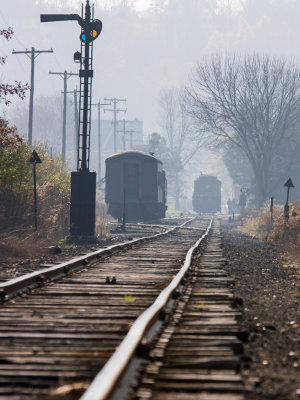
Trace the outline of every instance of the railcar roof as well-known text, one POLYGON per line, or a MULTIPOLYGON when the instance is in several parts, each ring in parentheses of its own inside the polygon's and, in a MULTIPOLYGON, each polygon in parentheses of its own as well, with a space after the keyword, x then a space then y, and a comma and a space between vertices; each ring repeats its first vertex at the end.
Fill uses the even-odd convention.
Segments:
POLYGON ((207 181, 211 180, 212 181, 217 181, 221 183, 221 181, 215 176, 211 175, 207 175, 203 174, 204 175, 200 175, 197 179, 196 177, 196 181, 206 180, 207 181))
POLYGON ((132 150, 127 150, 129 151, 124 151, 113 154, 106 159, 106 161, 108 161, 118 159, 126 159, 139 158, 144 159, 146 158, 152 161, 154 161, 158 162, 162 164, 162 163, 159 159, 152 155, 148 153, 140 151, 132 150))

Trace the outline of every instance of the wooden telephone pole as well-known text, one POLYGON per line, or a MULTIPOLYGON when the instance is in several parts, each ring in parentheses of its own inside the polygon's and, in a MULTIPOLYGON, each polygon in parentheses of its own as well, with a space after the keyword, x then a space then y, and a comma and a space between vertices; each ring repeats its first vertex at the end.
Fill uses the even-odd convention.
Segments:
POLYGON ((104 101, 107 101, 113 103, 113 109, 106 109, 103 111, 109 111, 113 112, 113 116, 114 132, 114 153, 118 152, 117 151, 117 114, 120 112, 125 112, 126 114, 127 109, 117 109, 117 103, 120 102, 126 102, 127 100, 126 98, 122 99, 114 98, 105 98, 104 101))
POLYGON ((74 73, 65 71, 63 73, 59 72, 53 72, 49 71, 49 74, 58 75, 64 80, 64 88, 63 92, 64 96, 63 109, 63 117, 62 138, 62 150, 63 162, 67 161, 66 160, 66 128, 67 108, 67 80, 72 76, 78 76, 78 73, 74 73))
POLYGON ((32 135, 33 127, 33 103, 34 87, 35 59, 39 54, 44 53, 53 53, 53 49, 47 50, 37 50, 33 47, 32 46, 31 50, 19 51, 12 50, 12 54, 24 54, 28 56, 31 60, 31 74, 30 95, 29 113, 28 134, 28 141, 29 145, 32 145, 32 141, 33 133, 32 135))

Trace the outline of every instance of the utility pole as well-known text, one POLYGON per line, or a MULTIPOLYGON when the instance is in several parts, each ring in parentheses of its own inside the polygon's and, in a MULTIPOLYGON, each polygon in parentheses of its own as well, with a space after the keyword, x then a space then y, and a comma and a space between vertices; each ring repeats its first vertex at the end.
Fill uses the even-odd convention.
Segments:
POLYGON ((110 103, 100 103, 100 101, 97 103, 90 104, 93 106, 97 106, 98 110, 98 180, 99 184, 101 181, 101 177, 102 173, 101 168, 101 127, 101 106, 106 106, 106 105, 110 106, 112 104, 110 103))
POLYGON ((130 146, 132 149, 132 135, 135 131, 131 129, 132 130, 126 130, 126 122, 124 118, 123 121, 123 129, 121 131, 117 131, 117 133, 123 133, 122 141, 123 143, 123 151, 127 150, 126 149, 126 134, 129 133, 130 135, 130 146))
POLYGON ((62 148, 63 162, 67 161, 66 160, 66 127, 67 107, 67 80, 72 76, 78 76, 78 73, 74 73, 70 72, 69 73, 65 70, 63 73, 59 72, 53 72, 49 71, 49 74, 58 75, 64 80, 64 88, 63 92, 64 96, 63 113, 63 119, 62 138, 62 148))
POLYGON ((113 103, 113 109, 106 109, 103 111, 109 111, 113 112, 114 117, 113 122, 114 120, 114 153, 116 153, 117 149, 116 139, 117 131, 117 113, 120 112, 125 112, 126 114, 127 109, 117 109, 117 103, 120 102, 126 102, 127 100, 126 98, 122 99, 114 98, 106 98, 103 100, 113 103))
POLYGON ((30 95, 29 113, 28 134, 28 141, 29 145, 32 145, 32 140, 33 118, 33 106, 34 84, 34 73, 35 59, 39 54, 44 53, 53 53, 53 49, 47 50, 37 50, 33 47, 32 46, 31 50, 19 51, 12 50, 12 54, 26 54, 31 60, 31 74, 30 95))
POLYGON ((129 130, 130 136, 130 149, 132 149, 133 145, 133 133, 137 133, 139 131, 131 130, 133 129, 129 130))

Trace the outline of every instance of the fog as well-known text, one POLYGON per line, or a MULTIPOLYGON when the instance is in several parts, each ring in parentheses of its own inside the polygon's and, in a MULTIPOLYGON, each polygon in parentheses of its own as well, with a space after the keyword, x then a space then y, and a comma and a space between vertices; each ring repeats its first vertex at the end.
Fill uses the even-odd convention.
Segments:
MULTIPOLYGON (((237 6, 238 2, 232 2, 234 8, 230 10, 223 7, 228 1, 200 0, 171 0, 163 8, 160 1, 152 3, 152 7, 143 12, 137 12, 130 4, 123 1, 110 1, 95 2, 95 16, 103 21, 103 29, 101 35, 94 44, 94 66, 93 99, 106 96, 126 97, 128 101, 128 119, 137 117, 143 120, 146 132, 158 129, 157 112, 157 98, 159 90, 172 86, 179 87, 186 83, 191 69, 202 57, 218 50, 266 52, 299 59, 299 47, 297 38, 300 29, 297 16, 300 11, 300 3, 294 0, 264 1, 250 0, 244 3, 242 8, 237 6), (107 8, 111 2, 114 8, 107 8)), ((38 50, 46 50, 53 48, 54 54, 42 54, 36 58, 35 91, 35 99, 40 95, 57 95, 62 89, 62 80, 58 77, 48 75, 49 70, 61 72, 65 70, 76 72, 78 67, 73 61, 73 53, 79 49, 79 25, 75 22, 40 23, 39 13, 80 13, 80 1, 68 1, 2 0, 0 18, 2 28, 12 25, 15 35, 11 41, 1 40, 1 53, 8 56, 6 65, 1 68, 1 81, 15 81, 30 82, 30 60, 24 55, 12 55, 11 51, 34 47, 38 50)), ((76 87, 76 79, 69 79, 70 90, 76 87)))
MULTIPOLYGON (((257 52, 280 56, 299 61, 299 27, 300 2, 295 0, 170 0, 165 2, 158 0, 148 1, 105 0, 91 2, 95 7, 95 18, 102 19, 103 27, 101 35, 94 43, 94 60, 93 101, 107 97, 127 98, 127 110, 126 119, 133 120, 137 118, 143 122, 145 139, 153 130, 163 134, 159 121, 159 92, 167 88, 180 88, 189 82, 190 75, 197 62, 217 51, 230 52, 257 52)), ((76 21, 48 23, 40 23, 40 13, 81 13, 81 1, 37 0, 1 0, 0 21, 2 28, 13 27, 14 35, 10 42, 1 37, 0 46, 1 56, 7 56, 6 64, 0 67, 0 77, 2 82, 12 83, 15 81, 30 82, 30 60, 25 54, 11 55, 13 49, 21 51, 33 47, 37 50, 54 50, 53 54, 40 54, 35 61, 35 105, 41 97, 49 96, 53 97, 62 96, 63 80, 58 76, 48 74, 49 70, 56 72, 78 72, 78 64, 73 63, 73 53, 80 49, 79 35, 81 31, 76 21)), ((191 174, 191 181, 201 170, 216 173, 224 168, 200 156, 191 174)), ((11 123, 22 125, 18 113, 20 100, 12 98, 12 104, 6 108, 1 102, 1 113, 7 115, 11 123)), ((72 90, 79 86, 78 78, 72 76, 68 81, 68 89, 72 90)), ((61 135, 61 120, 57 118, 57 133, 61 135)), ((21 107, 28 107, 29 92, 21 107)), ((69 124, 74 113, 70 104, 69 124)), ((23 130, 26 134, 26 126, 23 120, 23 130)))

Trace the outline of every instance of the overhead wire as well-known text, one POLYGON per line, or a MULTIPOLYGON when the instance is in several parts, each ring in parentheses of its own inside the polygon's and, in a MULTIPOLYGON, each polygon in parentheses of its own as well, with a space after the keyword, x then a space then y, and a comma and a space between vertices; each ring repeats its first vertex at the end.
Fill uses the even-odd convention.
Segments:
MULTIPOLYGON (((49 70, 47 70, 42 66, 38 63, 35 64, 35 69, 38 73, 42 73, 44 75, 48 75, 49 70)), ((26 75, 30 76, 30 71, 29 71, 24 67, 24 63, 21 62, 19 57, 16 57, 18 64, 26 75)), ((28 48, 19 38, 17 34, 14 31, 14 38, 24 49, 28 48)), ((63 68, 61 63, 56 54, 54 49, 53 55, 57 65, 61 70, 63 68)), ((0 9, 0 15, 5 25, 10 26, 10 25, 7 20, 3 13, 3 10, 0 9)), ((51 90, 54 96, 55 95, 57 94, 57 90, 54 89, 56 85, 51 84, 51 90)))

